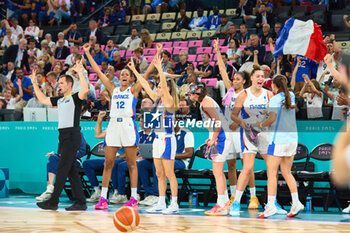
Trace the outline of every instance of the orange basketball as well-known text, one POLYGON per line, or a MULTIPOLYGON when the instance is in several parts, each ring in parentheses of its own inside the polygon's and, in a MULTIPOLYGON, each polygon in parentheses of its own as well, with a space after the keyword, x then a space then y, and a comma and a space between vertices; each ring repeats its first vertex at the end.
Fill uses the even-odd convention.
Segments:
POLYGON ((115 226, 119 231, 124 232, 130 232, 136 230, 137 226, 139 225, 140 219, 138 212, 133 208, 131 207, 123 207, 119 209, 114 213, 113 221, 115 226))

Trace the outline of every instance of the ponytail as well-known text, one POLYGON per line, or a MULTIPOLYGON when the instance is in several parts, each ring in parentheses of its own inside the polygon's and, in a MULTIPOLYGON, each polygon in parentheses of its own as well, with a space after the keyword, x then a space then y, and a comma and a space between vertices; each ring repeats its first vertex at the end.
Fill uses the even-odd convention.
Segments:
POLYGON ((276 86, 278 89, 278 93, 283 92, 285 97, 284 104, 284 105, 286 109, 290 109, 295 108, 295 105, 292 105, 291 101, 291 97, 287 86, 288 82, 286 77, 282 75, 277 75, 273 80, 273 82, 276 86))
POLYGON ((170 89, 170 95, 172 96, 173 100, 173 106, 175 110, 179 108, 179 97, 177 93, 177 90, 176 85, 173 79, 169 79, 171 80, 167 80, 167 85, 170 89))

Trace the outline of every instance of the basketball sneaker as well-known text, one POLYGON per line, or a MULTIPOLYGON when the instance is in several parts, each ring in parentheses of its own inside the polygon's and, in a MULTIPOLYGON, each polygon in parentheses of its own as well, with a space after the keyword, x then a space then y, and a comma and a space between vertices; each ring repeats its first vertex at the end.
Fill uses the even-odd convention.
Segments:
POLYGON ((143 205, 152 206, 158 203, 158 197, 156 196, 150 195, 148 196, 143 200, 138 203, 141 205, 143 205))
POLYGON ((277 209, 277 214, 280 215, 286 215, 287 213, 287 211, 283 209, 277 201, 276 199, 275 204, 275 205, 277 209))
POLYGON ((137 209, 137 206, 138 202, 135 198, 131 196, 129 201, 125 204, 124 203, 123 207, 131 207, 135 209, 137 209))
POLYGON ((39 196, 37 197, 36 198, 37 201, 41 202, 49 200, 51 198, 52 192, 46 190, 46 191, 39 196))
POLYGON ((228 202, 230 206, 233 204, 235 197, 234 195, 231 195, 229 202, 228 202))
POLYGON ((231 206, 230 213, 228 213, 232 216, 239 216, 240 214, 240 203, 238 201, 234 201, 232 205, 231 206))
POLYGON ((86 202, 91 203, 98 202, 101 195, 101 190, 97 190, 99 191, 94 191, 92 195, 91 194, 90 198, 87 199, 86 202))
POLYGON ((267 218, 273 215, 277 214, 278 211, 276 206, 274 205, 276 204, 267 203, 265 207, 265 211, 258 217, 261 218, 267 218))
POLYGON ((298 215, 298 213, 304 209, 304 206, 299 200, 298 203, 294 205, 293 204, 290 211, 287 215, 287 217, 294 217, 298 215))
POLYGON ((151 213, 160 214, 166 209, 166 206, 165 205, 161 205, 157 204, 157 205, 153 207, 146 210, 147 213, 151 213))
POLYGON ((177 202, 172 202, 166 209, 162 211, 162 214, 165 215, 179 214, 179 207, 177 202))
POLYGON ((341 212, 346 213, 350 213, 350 204, 347 208, 343 209, 343 211, 341 212))
POLYGON ((103 197, 100 197, 99 201, 95 206, 95 210, 101 210, 108 209, 108 200, 103 197))
POLYGON ((117 195, 112 194, 114 195, 110 198, 110 203, 117 204, 124 204, 128 202, 128 199, 126 195, 116 194, 117 195))
POLYGON ((250 201, 248 208, 249 209, 258 209, 258 208, 260 204, 258 198, 255 196, 251 196, 250 201))

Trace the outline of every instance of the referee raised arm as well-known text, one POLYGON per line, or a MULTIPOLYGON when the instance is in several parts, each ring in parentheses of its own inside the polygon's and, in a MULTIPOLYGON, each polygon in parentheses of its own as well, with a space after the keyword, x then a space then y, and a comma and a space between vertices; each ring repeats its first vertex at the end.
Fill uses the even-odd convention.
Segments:
POLYGON ((57 169, 56 180, 53 193, 50 199, 46 201, 37 203, 38 207, 49 210, 55 210, 58 208, 59 198, 64 186, 67 177, 69 177, 72 189, 72 193, 74 202, 72 206, 66 208, 67 211, 78 210, 86 210, 87 208, 84 194, 80 178, 75 166, 75 155, 79 148, 81 142, 80 127, 80 117, 82 105, 82 100, 86 99, 89 91, 87 83, 83 75, 83 71, 84 69, 80 61, 76 63, 76 65, 73 69, 78 75, 80 81, 81 89, 78 93, 72 93, 73 79, 70 75, 63 75, 59 77, 58 83, 58 87, 63 96, 51 97, 46 97, 40 89, 37 83, 35 70, 30 77, 32 81, 35 93, 40 103, 49 106, 57 106, 58 108, 59 149, 61 152, 61 157, 57 169))

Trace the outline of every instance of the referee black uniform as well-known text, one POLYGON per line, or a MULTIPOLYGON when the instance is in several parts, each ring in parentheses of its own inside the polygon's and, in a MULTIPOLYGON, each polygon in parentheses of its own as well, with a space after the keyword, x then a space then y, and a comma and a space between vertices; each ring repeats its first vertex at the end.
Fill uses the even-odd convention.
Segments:
POLYGON ((46 202, 37 203, 40 208, 47 209, 56 209, 59 202, 59 197, 64 187, 67 177, 69 178, 71 185, 74 204, 70 207, 66 208, 66 210, 86 210, 86 202, 81 181, 75 164, 76 154, 81 144, 80 125, 80 117, 82 105, 82 100, 79 99, 78 93, 76 93, 65 97, 59 96, 50 98, 51 104, 58 107, 58 112, 59 148, 61 154, 57 169, 56 177, 56 181, 54 185, 54 190, 50 199, 46 202))

